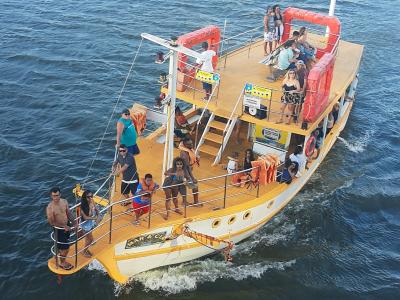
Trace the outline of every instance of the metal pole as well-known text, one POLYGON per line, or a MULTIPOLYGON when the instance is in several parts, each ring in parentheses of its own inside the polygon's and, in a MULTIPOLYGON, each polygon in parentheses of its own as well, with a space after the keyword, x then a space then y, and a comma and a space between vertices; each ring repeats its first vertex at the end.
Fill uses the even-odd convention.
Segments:
MULTIPOLYGON (((328 15, 330 16, 334 16, 336 4, 336 0, 330 0, 329 12, 328 15)), ((327 27, 326 32, 326 38, 329 34, 329 27, 327 27)))
POLYGON ((77 268, 78 260, 78 227, 76 223, 75 225, 75 268, 77 268))
POLYGON ((112 208, 113 210, 113 206, 110 206, 110 216, 109 231, 109 244, 111 244, 112 236, 112 225, 113 213, 112 208))
MULTIPOLYGON (((184 203, 184 216, 186 219, 187 215, 187 198, 186 200, 184 203)), ((187 195, 185 196, 187 197, 187 195)))
POLYGON ((173 147, 174 149, 173 141, 174 137, 175 115, 176 92, 177 78, 177 69, 178 53, 177 51, 173 51, 170 57, 169 72, 170 75, 169 80, 169 95, 171 98, 169 108, 168 106, 169 112, 169 126, 168 139, 169 141, 168 146, 167 169, 172 168, 173 154, 173 147))
MULTIPOLYGON (((257 198, 259 198, 259 190, 260 186, 260 182, 258 179, 257 186, 257 198)), ((260 167, 259 165, 258 170, 259 175, 260 173, 261 165, 260 167)))
POLYGON ((54 240, 55 254, 55 259, 57 269, 59 267, 58 260, 58 245, 57 247, 58 235, 57 230, 56 228, 52 228, 54 229, 54 236, 55 242, 54 240))
POLYGON ((148 223, 148 228, 152 227, 151 226, 151 219, 152 205, 152 201, 150 198, 149 204, 149 208, 148 223))
POLYGON ((225 176, 224 191, 224 197, 223 208, 226 208, 226 201, 227 185, 227 179, 228 175, 225 176))

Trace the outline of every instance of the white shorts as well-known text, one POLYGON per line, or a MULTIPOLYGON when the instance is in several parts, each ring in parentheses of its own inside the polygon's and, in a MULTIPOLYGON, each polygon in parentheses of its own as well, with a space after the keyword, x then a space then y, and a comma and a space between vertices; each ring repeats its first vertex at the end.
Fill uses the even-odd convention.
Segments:
POLYGON ((274 34, 274 32, 264 32, 264 41, 267 42, 274 42, 272 41, 276 40, 276 38, 274 34))

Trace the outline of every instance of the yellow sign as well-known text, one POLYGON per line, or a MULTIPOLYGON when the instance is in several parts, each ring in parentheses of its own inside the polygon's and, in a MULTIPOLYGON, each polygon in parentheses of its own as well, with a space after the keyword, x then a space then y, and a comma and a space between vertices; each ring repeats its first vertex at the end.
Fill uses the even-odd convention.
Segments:
POLYGON ((250 83, 246 83, 245 88, 245 94, 257 97, 268 100, 270 100, 272 95, 272 90, 270 89, 255 85, 250 83))
POLYGON ((256 141, 273 146, 274 147, 284 149, 285 147, 288 135, 288 132, 284 131, 280 131, 275 129, 268 128, 264 128, 260 125, 256 125, 255 128, 255 135, 256 141))
POLYGON ((216 73, 212 73, 200 70, 198 70, 197 69, 195 78, 200 81, 212 84, 220 81, 220 75, 216 73))

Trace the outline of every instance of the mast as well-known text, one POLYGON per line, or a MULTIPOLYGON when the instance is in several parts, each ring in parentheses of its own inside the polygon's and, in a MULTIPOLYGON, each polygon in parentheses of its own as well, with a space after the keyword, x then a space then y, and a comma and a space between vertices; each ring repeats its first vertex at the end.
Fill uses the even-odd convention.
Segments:
POLYGON ((167 121, 166 138, 164 150, 164 156, 162 174, 162 182, 164 179, 164 173, 168 168, 172 167, 173 157, 174 140, 175 118, 176 89, 177 79, 177 71, 178 53, 182 53, 191 57, 198 59, 202 59, 201 54, 195 51, 180 45, 175 44, 171 42, 156 36, 147 33, 143 33, 140 35, 144 38, 162 46, 170 50, 169 61, 169 71, 168 92, 167 96, 169 100, 167 108, 167 121))
POLYGON ((329 11, 328 15, 330 16, 334 16, 335 9, 336 5, 336 0, 331 0, 330 3, 329 11))

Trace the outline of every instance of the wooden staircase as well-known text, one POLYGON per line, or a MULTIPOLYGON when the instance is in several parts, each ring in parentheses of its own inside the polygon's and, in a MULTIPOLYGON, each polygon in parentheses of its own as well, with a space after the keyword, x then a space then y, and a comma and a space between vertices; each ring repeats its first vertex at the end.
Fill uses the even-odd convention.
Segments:
POLYGON ((234 127, 237 120, 236 116, 229 120, 229 113, 224 111, 216 110, 218 111, 212 113, 196 148, 196 153, 204 153, 211 156, 215 158, 213 165, 217 164, 220 160, 223 152, 229 139, 234 127))

